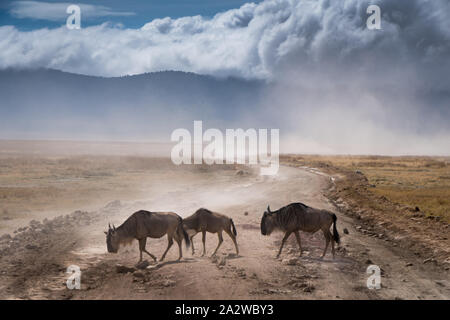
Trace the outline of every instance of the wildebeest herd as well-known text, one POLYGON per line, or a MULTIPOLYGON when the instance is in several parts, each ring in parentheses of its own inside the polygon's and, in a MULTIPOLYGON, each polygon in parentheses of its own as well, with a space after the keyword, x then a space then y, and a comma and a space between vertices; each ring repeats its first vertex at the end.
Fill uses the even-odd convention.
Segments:
MULTIPOLYGON (((213 254, 216 254, 223 241, 222 231, 227 233, 234 243, 237 255, 239 255, 239 250, 236 238, 237 232, 233 220, 225 215, 201 208, 192 215, 184 219, 174 212, 152 212, 141 210, 134 213, 119 227, 109 226, 106 235, 107 251, 113 253, 117 253, 121 245, 130 243, 135 239, 139 241, 140 258, 138 262, 142 262, 142 253, 144 252, 157 261, 156 257, 146 250, 146 238, 160 238, 167 234, 168 240, 168 245, 160 260, 163 261, 174 240, 178 243, 179 255, 178 260, 182 259, 182 242, 184 238, 187 249, 192 244, 192 254, 194 254, 193 238, 197 233, 202 232, 203 251, 202 256, 206 254, 206 232, 218 234, 218 244, 213 254)), ((292 233, 295 235, 301 255, 302 249, 299 231, 314 233, 322 229, 326 242, 322 257, 324 257, 330 242, 333 259, 335 255, 334 242, 339 244, 340 238, 336 226, 337 218, 335 214, 326 210, 315 209, 302 203, 292 203, 275 211, 271 211, 269 206, 263 215, 260 226, 262 235, 268 235, 277 230, 285 233, 278 252, 277 257, 281 254, 284 244, 292 233), (333 234, 329 231, 333 224, 333 234)))

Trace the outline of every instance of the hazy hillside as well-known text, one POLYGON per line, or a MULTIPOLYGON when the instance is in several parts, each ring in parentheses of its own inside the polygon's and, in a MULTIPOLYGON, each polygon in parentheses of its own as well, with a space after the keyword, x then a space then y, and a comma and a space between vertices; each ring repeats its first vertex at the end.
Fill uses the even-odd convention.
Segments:
POLYGON ((231 78, 222 79, 182 72, 162 72, 114 78, 103 78, 72 74, 59 71, 42 70, 22 71, 12 70, 0 71, 0 132, 3 138, 82 138, 146 139, 167 138, 167 134, 177 127, 191 125, 193 120, 218 119, 207 123, 209 127, 230 121, 237 116, 235 111, 247 108, 249 100, 258 104, 264 83, 256 81, 249 81, 231 78))

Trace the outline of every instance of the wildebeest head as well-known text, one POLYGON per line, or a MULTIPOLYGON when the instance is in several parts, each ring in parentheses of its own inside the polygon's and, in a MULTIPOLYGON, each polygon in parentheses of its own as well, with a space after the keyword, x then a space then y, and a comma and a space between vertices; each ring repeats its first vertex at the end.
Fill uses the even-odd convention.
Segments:
POLYGON ((274 217, 274 213, 270 211, 270 207, 268 205, 267 210, 268 211, 265 211, 261 220, 261 234, 264 235, 270 235, 273 231, 275 228, 274 217))
POLYGON ((106 239, 107 247, 108 252, 113 253, 117 253, 119 248, 119 238, 117 234, 116 229, 114 226, 114 224, 112 228, 111 227, 109 223, 108 227, 108 231, 103 233, 107 234, 106 235, 106 239))

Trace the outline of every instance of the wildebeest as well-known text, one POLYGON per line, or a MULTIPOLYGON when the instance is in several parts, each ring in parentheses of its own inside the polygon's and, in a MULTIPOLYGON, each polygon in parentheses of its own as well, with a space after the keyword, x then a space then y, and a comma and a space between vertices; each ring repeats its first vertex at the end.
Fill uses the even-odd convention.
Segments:
POLYGON ((302 253, 302 249, 299 231, 314 233, 320 229, 325 236, 326 244, 322 257, 324 257, 330 241, 332 245, 333 260, 335 255, 334 242, 340 244, 340 237, 336 228, 336 222, 337 218, 335 214, 325 210, 321 210, 313 208, 301 203, 293 203, 272 212, 268 206, 267 211, 264 212, 261 222, 261 231, 262 235, 269 235, 275 230, 279 230, 285 232, 277 257, 278 258, 287 239, 293 233, 295 234, 300 251, 300 256, 302 253), (332 235, 329 229, 332 223, 333 225, 333 233, 332 235))
POLYGON ((213 257, 223 242, 222 231, 225 231, 230 237, 232 239, 236 249, 236 254, 239 255, 239 251, 236 239, 237 233, 235 226, 232 219, 222 214, 216 213, 204 208, 200 208, 192 215, 182 220, 183 221, 184 228, 189 235, 192 245, 192 254, 194 254, 193 238, 198 232, 202 232, 203 252, 202 256, 206 254, 206 249, 205 245, 206 237, 206 232, 217 233, 219 242, 213 254, 213 257))
POLYGON ((108 252, 117 253, 120 246, 131 242, 136 238, 139 243, 140 257, 139 262, 142 262, 142 252, 146 253, 156 261, 156 257, 146 250, 146 243, 147 237, 154 238, 160 238, 166 234, 168 237, 168 246, 160 260, 163 261, 168 251, 173 244, 173 238, 177 242, 179 249, 179 261, 182 257, 182 251, 181 244, 184 237, 188 249, 190 242, 187 232, 183 229, 182 218, 175 213, 171 212, 152 212, 141 210, 134 213, 121 225, 117 228, 109 226, 108 232, 105 232, 108 252))

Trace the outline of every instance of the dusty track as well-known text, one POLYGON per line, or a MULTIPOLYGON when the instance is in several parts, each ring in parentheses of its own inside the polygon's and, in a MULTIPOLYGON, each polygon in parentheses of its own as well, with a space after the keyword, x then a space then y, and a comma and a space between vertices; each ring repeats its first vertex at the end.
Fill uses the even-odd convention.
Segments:
MULTIPOLYGON (((426 264, 407 251, 393 246, 388 242, 356 232, 356 222, 338 212, 338 229, 342 237, 342 244, 334 261, 329 252, 323 261, 319 259, 324 243, 321 232, 314 235, 301 233, 303 246, 306 251, 298 260, 298 250, 292 237, 280 260, 275 258, 281 235, 261 236, 259 229, 260 218, 268 203, 274 209, 294 201, 300 201, 312 206, 336 211, 323 194, 332 184, 326 176, 295 168, 281 167, 278 177, 262 177, 255 175, 236 176, 233 170, 197 174, 199 179, 181 180, 174 175, 168 177, 159 193, 151 194, 148 200, 137 203, 113 203, 95 212, 78 213, 29 228, 12 239, 4 239, 0 244, 1 253, 0 268, 0 298, 115 299, 377 299, 450 299, 450 276, 432 264, 426 264), (197 251, 194 256, 184 248, 184 260, 179 263, 174 262, 177 255, 176 245, 171 249, 165 261, 133 273, 117 273, 116 264, 132 267, 138 260, 137 242, 123 249, 116 255, 106 253, 104 231, 109 221, 118 225, 135 210, 172 210, 185 217, 202 206, 231 216, 236 224, 241 255, 235 258, 231 240, 224 234, 224 241, 217 258, 200 257, 201 235, 194 239, 197 251), (65 288, 66 266, 76 264, 82 268, 81 290, 69 290, 65 288), (378 264, 382 270, 382 289, 369 291, 366 286, 368 264, 378 264), (350 231, 348 235, 343 233, 344 227, 350 231)), ((148 239, 147 249, 160 257, 168 241, 163 239, 148 239)), ((210 255, 217 244, 217 235, 207 234, 207 250, 210 255)))

